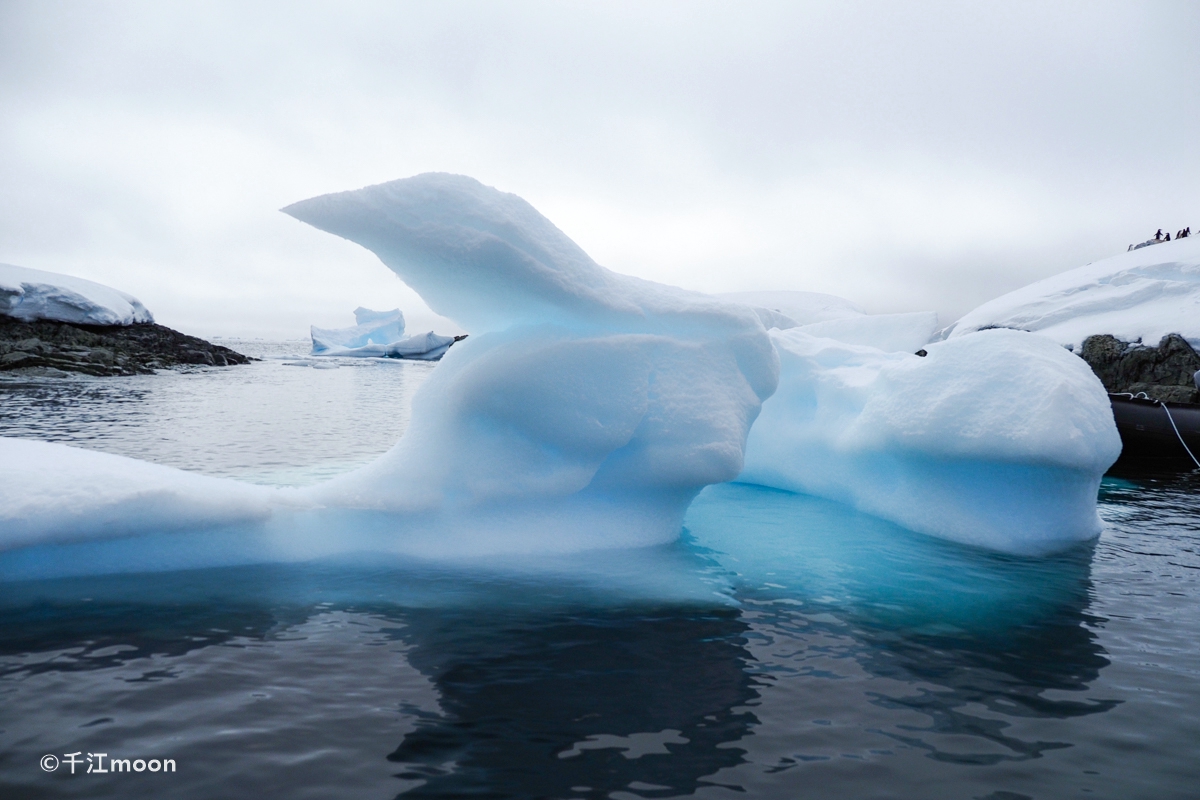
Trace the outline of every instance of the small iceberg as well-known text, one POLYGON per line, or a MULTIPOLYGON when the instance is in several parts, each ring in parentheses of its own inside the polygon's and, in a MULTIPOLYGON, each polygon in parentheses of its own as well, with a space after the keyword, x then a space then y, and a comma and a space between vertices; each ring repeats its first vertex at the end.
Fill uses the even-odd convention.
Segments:
POLYGON ((312 355, 332 357, 394 358, 424 360, 439 360, 454 342, 461 340, 466 336, 445 336, 430 332, 404 336, 405 322, 403 314, 398 308, 388 311, 375 311, 362 307, 355 309, 356 326, 339 329, 324 329, 311 326, 312 355))

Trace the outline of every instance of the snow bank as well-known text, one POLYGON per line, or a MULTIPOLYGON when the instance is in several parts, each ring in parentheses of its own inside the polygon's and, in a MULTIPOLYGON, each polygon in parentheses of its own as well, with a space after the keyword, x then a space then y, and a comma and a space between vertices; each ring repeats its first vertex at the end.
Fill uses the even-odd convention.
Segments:
POLYGON ((0 263, 0 314, 27 321, 44 319, 79 324, 102 325, 122 325, 153 322, 153 316, 136 298, 101 284, 67 275, 0 263))
POLYGON ((285 209, 291 216, 369 247, 438 312, 473 332, 471 338, 453 347, 414 398, 412 422, 400 444, 373 464, 314 491, 326 505, 398 512, 396 524, 405 531, 435 531, 447 547, 510 549, 648 544, 676 538, 686 506, 704 485, 733 479, 741 469, 745 437, 764 400, 775 388, 779 361, 754 310, 707 296, 622 275, 604 269, 522 199, 461 176, 431 174, 301 202, 285 209))
POLYGON ((1155 346, 1167 333, 1179 333, 1195 347, 1200 347, 1200 237, 1190 237, 1130 251, 1047 278, 985 303, 962 317, 946 333, 951 338, 989 327, 1004 327, 1036 332, 1064 345, 1078 346, 1092 334, 1110 334, 1124 341, 1140 341, 1155 346))
POLYGON ((771 333, 782 360, 778 392, 766 403, 749 439, 742 481, 836 499, 916 531, 1009 553, 1042 554, 1098 535, 1096 499, 1100 477, 1117 457, 1121 447, 1104 389, 1085 363, 1046 338, 1005 330, 986 331, 927 346, 926 358, 820 339, 798 329, 771 333))
POLYGON ((356 326, 339 329, 324 329, 311 326, 312 354, 323 354, 330 350, 350 350, 372 344, 385 345, 403 338, 405 329, 405 321, 402 312, 398 309, 380 312, 360 307, 355 310, 356 326))

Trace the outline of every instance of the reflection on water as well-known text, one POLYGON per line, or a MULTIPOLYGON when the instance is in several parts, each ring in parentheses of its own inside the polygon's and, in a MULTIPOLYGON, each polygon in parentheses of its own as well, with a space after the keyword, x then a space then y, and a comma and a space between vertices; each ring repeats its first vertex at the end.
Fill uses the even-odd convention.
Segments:
MULTIPOLYGON (((331 561, 0 584, 0 796, 9 797, 613 797, 944 798, 1189 797, 1200 778, 1193 751, 1200 729, 1200 484, 1194 476, 1136 476, 1102 486, 1102 540, 1048 560, 998 556, 916 535, 827 501, 748 486, 712 487, 690 509, 685 536, 676 546, 528 563, 481 563, 453 568, 412 561, 331 561), (39 757, 76 751, 177 758, 179 774, 110 778, 41 772, 39 757)), ((407 398, 428 365, 381 365, 317 371, 264 362, 246 371, 211 371, 124 381, 0 383, 0 432, 79 443, 217 474, 275 482, 304 482, 359 464, 391 446, 407 418, 407 398)))
POLYGON ((0 713, 11 789, 53 788, 60 796, 121 796, 116 787, 48 780, 29 768, 43 752, 162 750, 197 769, 172 781, 173 796, 200 797, 245 793, 433 797, 657 797, 732 793, 768 797, 827 797, 831 784, 846 796, 880 795, 879 786, 922 787, 920 796, 983 796, 1029 783, 1065 787, 1079 783, 1073 750, 1098 758, 1087 723, 1130 701, 1129 693, 1092 688, 1109 664, 1091 611, 1090 547, 1048 563, 1002 558, 921 537, 881 538, 883 524, 810 498, 733 485, 706 494, 688 520, 690 535, 669 554, 641 555, 646 565, 605 587, 599 565, 588 582, 571 581, 563 571, 461 570, 409 564, 316 563, 9 584, 0 606, 0 689, 6 700, 0 713), (683 582, 661 572, 723 573, 739 604, 654 600, 630 581, 683 582), (825 561, 817 541, 833 533, 841 542, 825 561), (949 622, 936 621, 938 584, 949 622), (792 544, 775 538, 791 529, 792 544))
POLYGON ((423 719, 387 758, 403 766, 401 777, 424 778, 429 782, 409 794, 420 797, 473 796, 524 797, 606 796, 636 783, 678 794, 692 794, 705 776, 742 761, 743 750, 727 745, 745 737, 756 719, 745 706, 756 696, 744 665, 744 625, 733 611, 691 612, 658 608, 560 614, 535 619, 490 613, 481 621, 476 612, 410 614, 403 638, 413 645, 409 661, 435 682, 443 713, 423 719))

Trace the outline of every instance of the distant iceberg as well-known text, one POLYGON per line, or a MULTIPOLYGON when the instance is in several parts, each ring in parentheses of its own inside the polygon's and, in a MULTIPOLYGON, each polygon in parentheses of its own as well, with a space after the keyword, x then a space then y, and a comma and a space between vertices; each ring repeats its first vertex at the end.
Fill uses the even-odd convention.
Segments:
POLYGON ((1001 327, 1036 332, 1061 344, 1077 347, 1091 334, 1110 334, 1124 341, 1140 341, 1153 346, 1169 333, 1179 333, 1194 347, 1200 347, 1200 235, 1122 253, 1031 284, 985 303, 965 315, 946 331, 947 337, 958 337, 984 328, 1001 327))
POLYGON ((154 322, 153 316, 140 301, 130 295, 99 283, 63 274, 0 263, 0 314, 25 321, 48 320, 87 325, 125 325, 154 322))
POLYGON ((371 344, 382 345, 404 338, 405 322, 403 314, 399 309, 379 312, 361 307, 355 309, 356 326, 339 329, 323 329, 311 325, 312 354, 322 354, 330 350, 350 350, 371 344))
POLYGON ((355 312, 357 326, 341 329, 323 329, 311 326, 312 355, 334 357, 371 357, 434 360, 440 359, 454 342, 464 337, 445 336, 429 332, 404 336, 405 322, 402 312, 398 309, 380 312, 360 307, 355 312))

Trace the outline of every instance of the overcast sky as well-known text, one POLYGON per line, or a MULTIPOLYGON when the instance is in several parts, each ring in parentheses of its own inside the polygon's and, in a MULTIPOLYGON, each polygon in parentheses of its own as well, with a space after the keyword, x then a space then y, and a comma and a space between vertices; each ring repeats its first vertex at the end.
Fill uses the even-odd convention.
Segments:
POLYGON ((800 289, 844 295, 872 312, 936 309, 945 324, 993 295, 1123 250, 1161 228, 1200 227, 1200 4, 1180 3, 716 3, 182 2, 0 2, 0 262, 65 272, 105 283, 139 296, 163 323, 200 335, 305 336, 308 324, 351 325, 354 307, 405 308, 413 331, 434 324, 417 297, 369 252, 291 219, 277 210, 297 200, 431 171, 459 172, 526 198, 601 263, 615 270, 703 291, 800 289))

